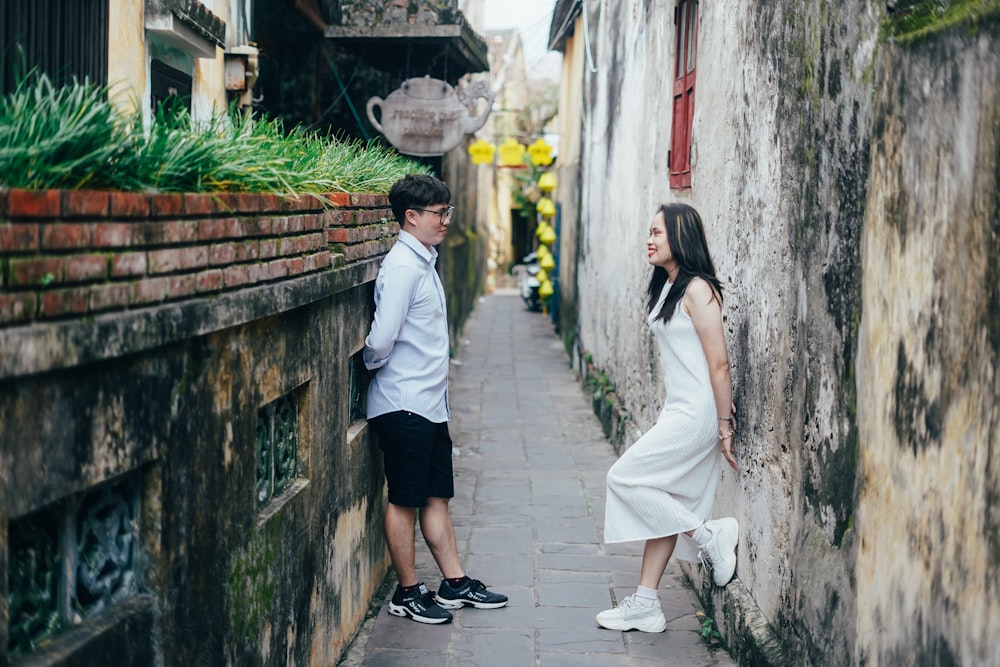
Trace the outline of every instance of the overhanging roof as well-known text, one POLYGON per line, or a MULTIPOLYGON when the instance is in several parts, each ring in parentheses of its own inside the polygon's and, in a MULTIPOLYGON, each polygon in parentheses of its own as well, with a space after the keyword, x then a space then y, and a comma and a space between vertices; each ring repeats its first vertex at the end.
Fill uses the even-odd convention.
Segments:
POLYGON ((581 0, 557 0, 553 9, 552 20, 550 27, 548 49, 562 51, 566 38, 573 34, 574 22, 583 9, 581 0))
POLYGON ((375 26, 326 26, 325 37, 358 53, 374 66, 385 71, 406 70, 406 76, 434 75, 453 83, 467 73, 489 71, 486 43, 459 14, 459 22, 446 24, 386 24, 375 26))

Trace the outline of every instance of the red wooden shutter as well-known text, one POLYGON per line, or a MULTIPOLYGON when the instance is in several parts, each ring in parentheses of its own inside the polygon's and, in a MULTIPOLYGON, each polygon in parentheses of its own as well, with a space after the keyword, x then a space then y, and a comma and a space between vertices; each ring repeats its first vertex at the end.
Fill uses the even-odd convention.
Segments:
POLYGON ((697 2, 693 0, 680 0, 675 11, 676 37, 675 60, 675 71, 673 91, 671 146, 669 158, 670 188, 689 188, 691 184, 691 148, 696 70, 697 30, 697 2))

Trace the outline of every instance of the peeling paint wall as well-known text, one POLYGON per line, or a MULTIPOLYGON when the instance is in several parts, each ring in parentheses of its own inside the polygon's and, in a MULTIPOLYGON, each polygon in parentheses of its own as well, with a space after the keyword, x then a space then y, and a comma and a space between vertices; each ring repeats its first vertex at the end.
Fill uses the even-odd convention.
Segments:
POLYGON ((560 80, 560 91, 557 121, 557 133, 560 137, 559 154, 556 166, 557 188, 552 197, 561 205, 561 220, 559 242, 559 327, 569 351, 577 341, 578 313, 577 261, 579 241, 577 221, 580 217, 580 178, 581 158, 580 131, 582 116, 582 89, 584 69, 587 65, 586 44, 582 38, 583 18, 577 18, 574 25, 574 35, 566 38, 563 47, 564 55, 560 80))
POLYGON ((1000 33, 996 22, 980 31, 961 26, 912 44, 886 44, 878 69, 871 179, 864 232, 862 310, 858 368, 861 490, 857 526, 860 543, 856 577, 859 594, 857 660, 885 664, 999 664, 1000 656, 996 638, 1000 623, 1000 395, 1000 165, 1000 33))
MULTIPOLYGON (((125 114, 130 114, 143 108, 143 93, 146 89, 147 73, 147 63, 145 57, 131 57, 127 58, 109 57, 108 62, 108 82, 114 95, 115 102, 125 114)), ((145 54, 145 31, 141 28, 143 24, 143 5, 141 0, 132 0, 128 2, 109 2, 109 54, 145 54)))
MULTIPOLYGON (((226 112, 228 105, 224 73, 225 62, 223 48, 215 47, 215 58, 196 58, 158 36, 149 34, 145 27, 145 0, 115 0, 109 4, 109 42, 108 81, 117 105, 125 112, 142 110, 144 118, 151 119, 149 62, 156 58, 192 77, 191 111, 193 120, 206 120, 226 112)), ((221 17, 230 16, 230 0, 200 0, 206 9, 221 17)))
MULTIPOLYGON (((983 664, 1000 659, 985 639, 1000 628, 995 584, 999 567, 995 503, 1000 479, 992 450, 997 447, 997 287, 998 59, 996 7, 986 9, 986 18, 932 33, 923 45, 902 45, 879 38, 885 5, 868 2, 699 3, 698 58, 693 131, 692 188, 668 189, 674 38, 673 3, 586 2, 587 20, 573 38, 585 37, 598 72, 584 70, 579 217, 568 221, 578 239, 579 342, 608 376, 629 416, 628 443, 653 424, 663 400, 662 378, 644 314, 644 294, 650 273, 643 250, 649 222, 660 203, 680 200, 700 210, 722 284, 740 430, 736 445, 741 471, 723 470, 713 513, 741 518, 739 580, 795 665, 946 663, 983 664)), ((729 637, 738 658, 741 638, 729 637)))
MULTIPOLYGON (((229 102, 225 85, 225 64, 224 47, 215 46, 215 58, 197 58, 194 62, 194 80, 192 106, 192 117, 197 120, 206 120, 227 112, 229 102)), ((205 7, 219 17, 229 17, 232 13, 229 5, 240 0, 200 0, 205 7)), ((227 28, 227 35, 235 32, 236 26, 229 24, 227 28)))
POLYGON ((742 364, 735 372, 744 419, 766 414, 765 422, 745 431, 741 442, 762 453, 748 457, 747 478, 767 481, 744 486, 742 493, 757 500, 744 542, 751 558, 760 554, 770 565, 741 575, 791 654, 810 664, 849 664, 854 650, 856 590, 853 585, 857 543, 854 529, 858 451, 856 358, 861 286, 860 241, 867 188, 873 95, 870 71, 877 52, 878 8, 862 1, 840 5, 785 3, 775 15, 762 11, 751 19, 754 33, 768 35, 760 44, 762 60, 771 67, 774 117, 767 127, 775 147, 777 197, 769 197, 764 215, 777 217, 771 260, 779 271, 767 272, 768 256, 759 254, 743 274, 744 285, 774 283, 776 288, 758 307, 749 299, 734 341, 742 364), (766 321, 778 337, 754 335, 766 321), (766 604, 756 592, 760 585, 767 588, 766 604), (769 507, 782 507, 765 522, 769 507), (768 502, 759 502, 765 488, 768 502))

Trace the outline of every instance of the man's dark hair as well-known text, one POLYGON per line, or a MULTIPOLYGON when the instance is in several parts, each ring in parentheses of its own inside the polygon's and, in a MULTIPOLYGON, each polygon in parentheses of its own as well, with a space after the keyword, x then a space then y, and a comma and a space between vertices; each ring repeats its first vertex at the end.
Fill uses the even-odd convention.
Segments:
POLYGON ((400 179, 391 188, 388 196, 394 216, 401 226, 405 221, 405 210, 413 208, 424 208, 431 205, 450 203, 450 190, 446 184, 433 176, 421 174, 411 174, 400 179))

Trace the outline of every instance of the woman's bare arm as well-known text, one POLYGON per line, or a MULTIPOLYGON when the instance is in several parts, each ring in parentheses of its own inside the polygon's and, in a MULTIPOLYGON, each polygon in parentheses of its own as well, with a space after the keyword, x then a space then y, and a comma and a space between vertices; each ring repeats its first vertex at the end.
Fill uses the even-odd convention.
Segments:
MULTIPOLYGON (((689 285, 684 296, 684 306, 691 318, 701 343, 707 361, 717 414, 720 418, 731 417, 733 412, 732 387, 728 353, 725 339, 720 300, 709 283, 699 278, 693 278, 689 285)), ((724 421, 720 419, 720 444, 724 457, 733 469, 738 469, 732 447, 735 421, 724 421)))

